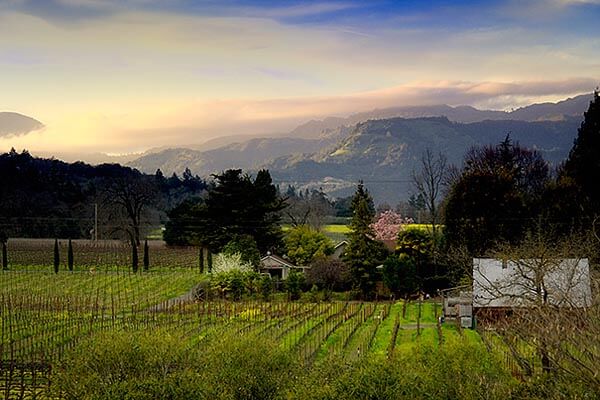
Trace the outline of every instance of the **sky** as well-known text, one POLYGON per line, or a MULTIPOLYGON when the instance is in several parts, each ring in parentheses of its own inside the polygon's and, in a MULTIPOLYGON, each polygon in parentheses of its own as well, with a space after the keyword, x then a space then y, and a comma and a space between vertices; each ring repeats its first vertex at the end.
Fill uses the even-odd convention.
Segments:
POLYGON ((0 152, 13 148, 49 152, 68 151, 125 154, 162 146, 181 147, 228 135, 285 133, 304 121, 330 116, 341 116, 382 107, 431 104, 472 105, 480 108, 509 109, 537 102, 558 100, 593 91, 600 82, 600 0, 409 1, 373 0, 367 1, 135 0, 0 0, 0 111, 19 112, 42 121, 46 128, 23 135, 0 136, 0 152))

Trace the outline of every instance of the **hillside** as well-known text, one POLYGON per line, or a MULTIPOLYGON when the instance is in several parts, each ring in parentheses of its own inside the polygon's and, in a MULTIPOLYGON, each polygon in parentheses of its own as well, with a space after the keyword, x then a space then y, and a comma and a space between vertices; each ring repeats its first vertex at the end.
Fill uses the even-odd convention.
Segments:
POLYGON ((291 156, 280 158, 266 165, 271 171, 276 180, 302 187, 320 187, 335 196, 350 195, 356 181, 363 179, 378 202, 386 201, 392 204, 409 196, 411 172, 419 167, 419 159, 426 148, 445 153, 451 163, 460 164, 465 153, 471 146, 498 143, 509 133, 514 141, 539 150, 551 164, 556 165, 566 157, 576 135, 580 120, 576 118, 568 118, 562 121, 543 121, 537 122, 515 121, 486 121, 464 124, 453 122, 444 117, 432 117, 412 119, 398 118, 368 121, 357 125, 348 137, 338 144, 307 157, 291 156))
POLYGON ((562 161, 571 147, 583 114, 589 102, 590 95, 583 95, 556 103, 535 104, 509 112, 477 109, 469 106, 452 107, 447 105, 390 108, 355 114, 345 118, 330 117, 320 121, 314 120, 299 126, 286 137, 253 138, 204 151, 184 148, 167 149, 154 153, 149 153, 127 164, 144 172, 153 173, 159 168, 167 175, 190 168, 192 172, 204 176, 232 167, 247 169, 269 168, 275 178, 284 184, 289 183, 302 187, 320 187, 333 195, 348 195, 359 178, 368 183, 377 200, 392 202, 408 197, 410 175, 425 148, 443 151, 452 163, 460 163, 465 152, 470 146, 500 142, 509 132, 515 141, 540 150, 548 161, 555 165, 562 161))

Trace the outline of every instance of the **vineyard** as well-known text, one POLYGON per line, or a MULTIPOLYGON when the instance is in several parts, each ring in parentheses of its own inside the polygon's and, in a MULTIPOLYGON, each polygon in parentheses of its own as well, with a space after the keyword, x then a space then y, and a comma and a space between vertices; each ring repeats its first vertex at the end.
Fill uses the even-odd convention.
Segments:
POLYGON ((46 270, 18 269, 3 271, 0 277, 0 307, 2 322, 0 342, 0 383, 1 399, 44 397, 51 386, 53 372, 67 354, 81 343, 110 332, 158 332, 175 337, 177 342, 189 349, 206 349, 223 337, 249 338, 273 344, 304 366, 319 366, 333 360, 350 365, 366 356, 375 356, 387 359, 409 354, 422 347, 441 349, 453 342, 453 346, 469 345, 489 353, 508 370, 518 373, 520 366, 512 360, 506 347, 490 333, 482 336, 473 331, 464 331, 452 324, 439 324, 440 305, 434 302, 388 303, 351 302, 310 303, 275 301, 271 302, 249 301, 236 302, 218 301, 196 301, 192 289, 204 278, 195 270, 170 268, 135 274, 115 270, 67 272, 56 274, 46 270))
MULTIPOLYGON (((131 266, 132 247, 126 242, 115 240, 100 240, 96 242, 88 240, 72 240, 75 268, 80 270, 99 269, 114 269, 118 266, 131 266)), ((21 268, 33 268, 52 267, 53 263, 54 239, 9 239, 7 247, 9 264, 21 268)), ((198 267, 199 252, 197 247, 179 246, 167 246, 163 241, 157 240, 148 241, 150 261, 150 266, 171 267, 181 267, 194 268, 198 267)), ((67 270, 67 262, 68 240, 58 240, 58 245, 60 257, 60 268, 67 270)), ((139 246, 141 252, 143 246, 139 246)))

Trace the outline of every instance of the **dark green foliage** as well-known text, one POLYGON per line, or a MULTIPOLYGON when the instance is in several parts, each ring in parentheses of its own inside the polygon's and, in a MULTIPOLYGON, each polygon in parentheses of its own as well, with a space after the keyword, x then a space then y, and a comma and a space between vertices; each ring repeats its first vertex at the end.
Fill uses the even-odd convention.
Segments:
POLYGON ((224 246, 237 236, 248 235, 254 238, 260 252, 265 252, 278 246, 281 241, 281 233, 279 212, 286 206, 279 196, 268 171, 262 170, 257 173, 254 180, 247 174, 243 174, 241 169, 236 169, 213 175, 214 181, 209 189, 207 198, 204 203, 199 201, 186 203, 169 213, 172 222, 166 225, 165 238, 169 244, 202 244, 214 252, 220 252, 224 246))
POLYGON ((53 255, 53 264, 54 272, 57 274, 59 271, 60 257, 58 241, 59 240, 55 239, 53 255))
POLYGON ((7 246, 6 241, 2 241, 2 269, 4 270, 8 270, 8 263, 7 246))
POLYGON ((69 271, 73 271, 74 263, 73 247, 71 238, 68 242, 68 247, 67 262, 69 271))
POLYGON ((137 274, 139 261, 138 258, 138 251, 137 246, 134 240, 131 241, 132 257, 132 271, 137 274))
POLYGON ((148 241, 146 240, 145 239, 144 246, 143 263, 144 271, 148 271, 150 263, 149 254, 149 250, 148 241))
POLYGON ((200 212, 199 210, 203 205, 203 201, 200 199, 189 199, 184 201, 172 209, 167 212, 168 219, 163 232, 163 238, 168 245, 189 245, 197 242, 194 235, 195 228, 194 225, 195 215, 200 212))
POLYGON ((0 222, 7 227, 5 234, 14 237, 28 237, 41 238, 56 237, 89 238, 90 229, 93 228, 93 204, 97 202, 103 188, 103 183, 116 179, 129 177, 149 183, 155 184, 156 207, 161 211, 172 206, 193 195, 197 195, 205 189, 207 185, 200 179, 194 176, 194 185, 179 179, 171 180, 143 174, 131 168, 113 164, 105 164, 93 166, 80 162, 68 163, 53 159, 44 159, 31 156, 26 150, 18 154, 14 149, 10 153, 0 154, 0 175, 2 179, 2 189, 0 193, 0 222))
MULTIPOLYGON (((415 265, 414 278, 415 279, 413 292, 417 290, 421 290, 427 293, 434 293, 439 289, 447 288, 449 285, 449 273, 448 268, 444 263, 447 257, 434 257, 435 247, 432 231, 408 228, 399 232, 397 240, 396 255, 402 257, 403 255, 409 257, 415 265)), ((438 241, 441 236, 437 235, 438 241)))
POLYGON ((304 277, 303 273, 293 270, 291 270, 285 282, 285 286, 290 300, 298 300, 300 297, 304 283, 304 277))
POLYGON ((230 255, 238 253, 241 255, 241 261, 245 263, 251 263, 256 269, 260 264, 260 254, 256 242, 252 236, 248 235, 234 235, 232 239, 222 248, 222 253, 230 255))
POLYGON ((541 197, 549 175, 548 165, 536 151, 528 150, 514 143, 508 137, 497 146, 474 148, 466 155, 463 168, 460 175, 453 183, 446 201, 445 214, 446 238, 449 244, 454 247, 465 246, 471 255, 482 256, 499 241, 517 242, 523 237, 524 233, 534 225, 539 214, 541 197))
POLYGON ((402 253, 390 255, 385 261, 383 265, 383 281, 393 294, 394 293, 397 297, 407 297, 416 292, 419 287, 416 262, 414 258, 407 254, 402 253))
POLYGON ((577 137, 566 161, 560 173, 561 178, 570 180, 577 191, 570 193, 572 197, 564 199, 565 212, 579 209, 579 212, 570 215, 566 214, 562 218, 576 218, 580 220, 580 224, 589 228, 594 217, 600 215, 600 97, 599 92, 595 90, 593 99, 584 115, 584 120, 579 128, 577 137))
POLYGON ((273 290, 273 282, 271 277, 267 274, 262 274, 260 278, 260 283, 259 281, 260 288, 260 292, 261 296, 264 301, 270 301, 273 290))
POLYGON ((375 214, 372 198, 364 186, 360 181, 352 201, 352 208, 353 214, 350 226, 351 231, 348 235, 349 239, 349 244, 345 252, 344 260, 350 268, 355 289, 360 291, 361 295, 366 299, 370 298, 374 295, 377 279, 379 278, 376 267, 381 264, 387 256, 387 251, 382 243, 373 239, 375 235, 370 225, 373 221, 375 214))

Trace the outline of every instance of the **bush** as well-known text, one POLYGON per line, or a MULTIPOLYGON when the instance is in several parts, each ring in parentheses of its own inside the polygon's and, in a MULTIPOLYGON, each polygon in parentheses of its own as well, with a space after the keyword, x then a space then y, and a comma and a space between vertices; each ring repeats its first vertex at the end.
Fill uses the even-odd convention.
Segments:
POLYGON ((282 399, 291 380, 299 369, 285 350, 264 338, 242 337, 235 335, 226 336, 206 344, 200 349, 195 346, 191 348, 180 337, 163 330, 156 332, 115 332, 99 335, 81 343, 68 353, 63 361, 53 372, 53 388, 67 399, 230 399, 282 399))
POLYGON ((293 270, 289 274, 285 282, 286 289, 288 293, 290 300, 299 300, 302 290, 302 286, 304 285, 304 277, 303 273, 293 270))

